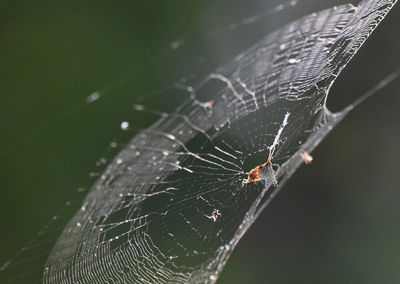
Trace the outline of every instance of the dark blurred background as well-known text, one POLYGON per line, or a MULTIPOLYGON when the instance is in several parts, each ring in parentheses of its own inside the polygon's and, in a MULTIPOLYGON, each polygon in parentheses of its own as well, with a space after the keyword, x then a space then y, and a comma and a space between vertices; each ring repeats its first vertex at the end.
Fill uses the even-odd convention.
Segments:
MULTIPOLYGON (((52 1, 1 1, 0 7, 0 264, 10 258, 46 224, 66 201, 79 200, 78 187, 89 187, 96 180, 88 175, 96 171, 96 161, 108 152, 110 143, 121 135, 120 124, 123 120, 130 121, 135 130, 152 122, 133 112, 132 105, 145 99, 147 105, 163 110, 161 105, 170 100, 167 94, 153 91, 192 73, 200 76, 229 60, 269 32, 296 18, 346 1, 303 1, 293 2, 250 0, 243 1, 172 0, 168 1, 52 1), (255 14, 265 15, 253 24, 240 24, 241 20, 255 14), (103 95, 98 101, 88 104, 86 98, 97 90, 103 95), (234 30, 230 24, 239 24, 234 30)), ((400 78, 353 111, 313 153, 314 162, 301 168, 243 238, 222 273, 219 283, 400 283, 400 183, 399 179, 400 143, 400 78)), ((332 89, 328 103, 329 108, 338 111, 400 66, 399 47, 400 7, 395 7, 369 39, 342 74, 332 89)))

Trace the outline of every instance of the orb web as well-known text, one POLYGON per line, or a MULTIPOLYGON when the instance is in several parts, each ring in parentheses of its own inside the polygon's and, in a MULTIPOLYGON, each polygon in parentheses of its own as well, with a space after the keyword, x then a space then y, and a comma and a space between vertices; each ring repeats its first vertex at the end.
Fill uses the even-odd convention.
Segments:
MULTIPOLYGON (((180 91, 187 93, 189 98, 172 113, 160 113, 160 118, 153 125, 140 131, 110 163, 86 196, 79 209, 60 235, 44 265, 43 283, 212 283, 216 281, 235 246, 260 213, 304 160, 302 154, 311 152, 333 127, 352 109, 352 105, 339 113, 330 113, 326 107, 326 99, 330 88, 341 71, 394 4, 396 1, 384 0, 376 1, 364 0, 358 6, 346 5, 334 7, 299 19, 273 32, 240 54, 233 60, 201 79, 180 84, 180 91), (273 159, 274 178, 278 181, 277 187, 265 180, 243 184, 250 170, 266 161, 271 145, 275 148, 273 159)), ((121 128, 129 128, 128 122, 122 121, 121 128)), ((135 110, 145 110, 144 106, 136 105, 135 110)), ((176 49, 181 42, 174 44, 176 49)))

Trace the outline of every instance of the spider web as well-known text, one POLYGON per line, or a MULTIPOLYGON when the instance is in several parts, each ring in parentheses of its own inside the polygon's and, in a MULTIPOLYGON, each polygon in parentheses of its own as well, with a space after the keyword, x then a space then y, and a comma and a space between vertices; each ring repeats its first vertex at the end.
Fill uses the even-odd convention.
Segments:
MULTIPOLYGON (((358 102, 339 113, 330 113, 326 108, 327 94, 334 81, 348 62, 395 3, 389 0, 366 0, 357 6, 347 5, 339 6, 301 18, 270 34, 228 63, 202 79, 182 82, 177 90, 191 96, 173 113, 157 113, 162 117, 151 126, 139 132, 114 159, 91 189, 75 215, 66 227, 54 246, 44 267, 43 283, 187 283, 214 283, 236 245, 261 212, 303 161, 300 154, 311 152, 330 131, 358 102), (244 183, 250 170, 265 162, 272 147, 276 149, 272 160, 275 173, 264 176, 259 182, 244 183), (274 179, 278 180, 278 186, 274 187, 274 179)), ((140 105, 135 105, 136 110, 155 112, 140 105)), ((6 270, 12 267, 12 262, 2 267, 6 270)))

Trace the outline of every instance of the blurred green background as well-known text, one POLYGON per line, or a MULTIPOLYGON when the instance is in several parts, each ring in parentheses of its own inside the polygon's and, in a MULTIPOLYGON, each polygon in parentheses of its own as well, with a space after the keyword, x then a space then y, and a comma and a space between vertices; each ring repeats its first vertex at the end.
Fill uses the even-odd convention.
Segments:
MULTIPOLYGON (((111 141, 122 134, 119 125, 122 120, 129 120, 135 128, 146 127, 151 121, 133 112, 131 106, 147 94, 192 72, 200 75, 227 61, 269 32, 289 21, 344 1, 299 1, 297 5, 267 14, 260 21, 231 30, 229 25, 249 16, 288 6, 289 2, 252 0, 248 1, 172 0, 164 1, 7 1, 0 2, 0 214, 0 264, 10 258, 42 228, 65 202, 78 199, 77 188, 90 186, 95 180, 88 175, 96 169, 96 161, 107 152, 111 141), (86 97, 97 90, 103 95, 96 103, 86 104, 86 97), (183 45, 176 49, 170 48, 171 43, 180 39, 183 45)), ((400 142, 399 96, 400 80, 396 80, 349 115, 314 153, 313 163, 300 169, 244 237, 228 262, 218 283, 400 283, 400 184, 399 180, 400 142)), ((339 110, 400 66, 399 47, 400 7, 395 7, 339 78, 330 95, 328 105, 333 110, 339 110)), ((147 104, 159 109, 166 103, 178 103, 161 94, 148 96, 147 104)))

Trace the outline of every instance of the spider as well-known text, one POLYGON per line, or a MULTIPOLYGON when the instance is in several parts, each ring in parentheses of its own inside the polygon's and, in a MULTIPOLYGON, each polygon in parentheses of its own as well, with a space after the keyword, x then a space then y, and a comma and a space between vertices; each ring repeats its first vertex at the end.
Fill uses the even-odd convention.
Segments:
POLYGON ((277 183, 271 161, 272 159, 273 154, 275 150, 275 146, 271 146, 269 154, 267 161, 267 162, 257 166, 248 173, 247 172, 248 176, 246 180, 243 180, 243 184, 246 184, 263 180, 265 181, 265 185, 269 187, 271 185, 276 185, 277 183))

